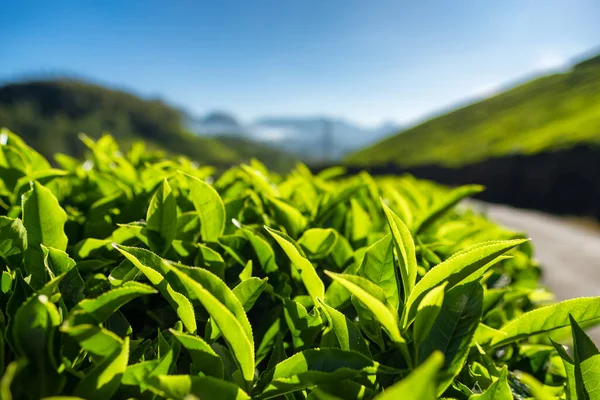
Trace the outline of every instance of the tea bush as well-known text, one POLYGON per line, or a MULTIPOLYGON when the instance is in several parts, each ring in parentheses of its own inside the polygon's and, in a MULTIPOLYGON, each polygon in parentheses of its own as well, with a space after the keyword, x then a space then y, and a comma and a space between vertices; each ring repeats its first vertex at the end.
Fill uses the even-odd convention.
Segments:
POLYGON ((342 179, 342 169, 333 168, 314 175, 302 164, 284 178, 270 172, 258 161, 224 171, 213 184, 214 170, 183 158, 163 159, 138 144, 123 155, 110 135, 94 141, 82 135, 90 155, 83 163, 64 155, 56 155, 57 169, 14 134, 4 129, 0 134, 0 262, 2 266, 0 302, 0 394, 3 399, 75 398, 98 399, 249 399, 454 399, 597 398, 600 367, 598 351, 582 329, 600 320, 600 298, 584 298, 553 303, 551 294, 538 284, 540 270, 532 257, 532 245, 524 236, 503 229, 470 210, 456 206, 460 200, 483 189, 474 185, 451 190, 406 176, 375 180, 365 173, 342 179), (572 336, 572 349, 556 343, 572 336))

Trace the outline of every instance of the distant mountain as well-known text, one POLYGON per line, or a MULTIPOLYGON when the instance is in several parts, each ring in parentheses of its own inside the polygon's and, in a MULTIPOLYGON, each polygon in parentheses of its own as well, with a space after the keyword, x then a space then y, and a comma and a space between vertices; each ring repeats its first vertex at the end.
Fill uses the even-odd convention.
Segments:
MULTIPOLYGON (((11 83, 0 87, 0 128, 5 127, 15 132, 29 144, 48 158, 59 152, 81 157, 86 148, 77 138, 78 133, 83 132, 94 138, 108 131, 126 150, 134 141, 143 140, 152 148, 158 148, 174 154, 184 154, 198 162, 221 165, 225 165, 248 161, 253 157, 259 157, 270 167, 281 171, 288 170, 295 162, 294 158, 278 149, 243 138, 231 137, 211 137, 195 135, 185 126, 189 119, 184 113, 160 101, 140 98, 130 93, 74 79, 54 79, 11 83)), ((222 113, 215 113, 203 118, 202 123, 209 126, 236 126, 235 120, 222 113)), ((235 134, 233 130, 228 130, 228 134, 235 134)))
POLYGON ((215 135, 240 136, 245 136, 246 132, 244 128, 237 120, 234 116, 228 113, 220 111, 214 111, 201 118, 188 117, 187 126, 188 124, 191 130, 201 135, 215 135))
POLYGON ((229 113, 219 112, 213 112, 202 118, 190 119, 188 124, 194 132, 203 135, 228 136, 240 136, 268 144, 299 156, 308 161, 315 160, 332 160, 337 159, 348 153, 380 139, 398 130, 398 125, 392 122, 387 122, 375 128, 365 128, 344 120, 320 117, 269 117, 261 118, 248 125, 243 125, 229 113))
POLYGON ((337 159, 347 153, 374 142, 398 130, 398 125, 387 123, 375 128, 365 128, 344 120, 314 117, 299 118, 283 117, 271 117, 258 119, 249 129, 253 137, 260 140, 265 140, 277 145, 286 150, 313 159, 337 159))
POLYGON ((600 55, 577 63, 567 71, 539 77, 518 85, 503 92, 428 120, 347 156, 346 163, 365 166, 392 163, 406 166, 436 164, 455 166, 477 162, 488 158, 514 154, 532 154, 544 151, 590 144, 600 145, 600 55))

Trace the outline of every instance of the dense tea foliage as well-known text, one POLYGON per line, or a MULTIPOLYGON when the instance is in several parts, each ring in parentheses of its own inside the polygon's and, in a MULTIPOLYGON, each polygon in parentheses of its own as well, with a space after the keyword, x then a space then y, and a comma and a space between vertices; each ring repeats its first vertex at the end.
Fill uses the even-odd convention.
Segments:
POLYGON ((450 190, 408 177, 375 180, 365 173, 341 180, 338 168, 314 175, 301 164, 286 178, 270 173, 258 161, 227 170, 212 184, 213 169, 198 166, 186 158, 162 159, 137 144, 124 156, 110 136, 95 141, 82 137, 91 154, 83 164, 65 155, 56 155, 57 169, 6 129, 0 135, 0 261, 2 268, 0 303, 0 392, 2 399, 36 399, 60 395, 90 399, 161 398, 186 399, 426 399, 597 398, 600 369, 598 350, 582 330, 600 319, 600 298, 584 298, 552 304, 552 295, 538 285, 540 270, 532 258, 532 244, 523 236, 503 229, 471 211, 455 207, 459 200, 483 190, 477 185, 450 190), (573 349, 556 344, 573 337, 573 349))

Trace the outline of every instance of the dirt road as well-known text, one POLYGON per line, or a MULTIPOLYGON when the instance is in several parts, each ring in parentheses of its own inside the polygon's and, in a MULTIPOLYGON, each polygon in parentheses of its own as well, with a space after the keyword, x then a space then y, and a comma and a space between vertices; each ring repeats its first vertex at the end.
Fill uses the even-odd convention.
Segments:
MULTIPOLYGON (((600 296, 600 230, 594 229, 565 218, 553 216, 540 212, 513 208, 508 206, 483 203, 473 203, 474 207, 483 211, 491 219, 504 226, 513 230, 524 232, 533 240, 536 258, 540 261, 543 269, 542 282, 550 288, 556 295, 558 300, 587 296, 600 296)), ((600 327, 596 327, 589 332, 596 343, 600 345, 600 327)))

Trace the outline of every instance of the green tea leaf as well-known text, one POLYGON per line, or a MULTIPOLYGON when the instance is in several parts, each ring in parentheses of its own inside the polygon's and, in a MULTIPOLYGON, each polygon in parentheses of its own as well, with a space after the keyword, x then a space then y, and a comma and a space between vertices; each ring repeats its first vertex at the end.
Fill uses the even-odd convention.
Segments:
POLYGON ((359 353, 332 348, 306 350, 298 353, 278 364, 265 376, 261 382, 264 387, 258 398, 264 399, 271 398, 305 389, 320 384, 332 382, 338 382, 344 379, 352 379, 380 374, 396 374, 396 371, 385 367, 359 353))
POLYGON ((323 299, 325 295, 325 290, 324 285, 312 264, 304 257, 300 253, 294 243, 280 232, 274 230, 267 227, 265 228, 279 244, 283 249, 300 275, 305 286, 315 305, 317 305, 317 298, 323 299))
POLYGON ((292 342, 295 350, 300 351, 308 348, 312 346, 315 339, 322 329, 322 321, 315 308, 312 314, 309 314, 303 305, 295 301, 287 299, 284 299, 284 316, 292 336, 292 342))
POLYGON ((479 185, 465 185, 452 190, 442 198, 436 201, 435 203, 420 220, 416 223, 415 232, 418 233, 425 230, 445 213, 460 201, 465 198, 484 191, 484 187, 479 185))
POLYGON ((351 198, 350 201, 351 218, 352 224, 351 239, 354 241, 358 241, 366 238, 371 230, 372 226, 372 222, 370 216, 360 205, 355 199, 351 198))
POLYGON ((408 298, 412 291, 416 281, 417 271, 416 254, 414 242, 410 231, 401 219, 382 201, 381 203, 385 212, 389 226, 391 231, 399 261, 400 275, 403 288, 404 298, 408 298))
POLYGON ((142 275, 141 271, 130 261, 126 257, 120 264, 113 268, 108 278, 111 285, 116 286, 121 286, 125 283, 136 279, 137 277, 142 275))
POLYGON ((557 398, 556 394, 549 391, 547 386, 545 386, 532 376, 526 373, 521 371, 517 371, 516 375, 520 382, 528 386, 529 391, 533 396, 534 399, 539 400, 554 400, 557 398))
POLYGON ((413 224, 414 217, 409 201, 392 186, 393 185, 383 183, 382 186, 385 194, 388 199, 396 206, 396 210, 398 215, 405 223, 406 227, 412 228, 413 224))
POLYGON ((566 396, 569 400, 573 399, 577 399, 577 380, 575 377, 575 368, 573 360, 564 347, 555 342, 550 339, 559 356, 563 362, 563 365, 565 369, 566 377, 566 396))
POLYGON ((399 289, 398 284, 401 277, 396 274, 396 269, 394 263, 394 256, 393 252, 394 244, 391 234, 388 234, 381 239, 370 246, 365 253, 362 264, 358 270, 357 275, 368 279, 377 285, 383 290, 386 300, 398 312, 400 304, 399 289))
POLYGON ((372 356, 367 344, 356 325, 343 314, 337 310, 320 301, 321 306, 329 322, 329 324, 335 335, 340 348, 343 350, 351 350, 361 353, 370 358, 372 356))
POLYGON ((146 217, 146 227, 148 231, 148 238, 151 250, 163 255, 177 235, 177 207, 176 200, 166 179, 163 179, 162 183, 156 191, 151 200, 148 209, 146 217))
POLYGON ((291 205, 275 197, 268 197, 268 204, 272 207, 275 217, 289 234, 295 237, 299 236, 302 231, 305 227, 307 223, 306 217, 297 209, 291 205))
POLYGON ((594 321, 600 318, 600 297, 593 297, 591 298, 579 298, 563 301, 552 305, 539 308, 528 312, 510 321, 499 329, 501 335, 497 336, 491 341, 490 346, 497 347, 505 345, 519 340, 526 337, 547 332, 570 325, 569 316, 570 314, 581 323, 594 321))
POLYGON ((27 232, 21 220, 17 218, 15 219, 4 216, 0 216, 0 256, 11 266, 15 268, 20 264, 24 253, 28 246, 27 241, 27 232))
POLYGON ((187 400, 192 398, 205 399, 240 400, 248 400, 251 398, 234 384, 223 380, 208 376, 174 375, 160 375, 149 378, 149 384, 151 385, 152 391, 162 397, 177 400, 187 400))
POLYGON ((265 371, 270 371, 278 364, 283 361, 287 358, 283 343, 283 334, 279 331, 276 336, 275 342, 265 371))
POLYGON ((242 305, 245 312, 248 312, 253 306, 258 299, 260 295, 265 289, 267 285, 267 278, 261 279, 255 277, 251 277, 239 283, 232 291, 242 305))
POLYGON ((375 390, 347 379, 338 382, 322 383, 311 389, 311 393, 307 398, 307 400, 327 400, 350 399, 362 400, 367 399, 371 399, 375 396, 376 392, 375 390))
MULTIPOLYGON (((223 287, 206 287, 202 284, 178 269, 170 265, 170 269, 180 278, 182 282, 195 297, 201 302, 217 325, 233 354, 247 386, 250 387, 254 377, 254 347, 252 335, 248 335, 247 330, 249 326, 245 328, 240 322, 239 315, 234 315, 223 303, 219 301, 215 294, 222 294, 223 287)), ((231 294, 238 303, 239 308, 243 310, 236 297, 231 294)), ((214 281, 207 282, 214 284, 214 281)))
POLYGON ((275 260, 275 255, 271 247, 268 242, 258 235, 246 229, 241 229, 241 231, 246 237, 252 246, 254 250, 259 263, 263 270, 265 274, 270 274, 278 271, 278 267, 275 260))
POLYGON ((427 337, 419 347, 418 359, 420 364, 435 351, 441 351, 444 355, 444 366, 439 378, 438 396, 442 394, 451 383, 453 379, 461 370, 467 357, 472 340, 482 315, 483 291, 480 282, 471 282, 454 288, 448 291, 444 298, 441 311, 438 315, 427 337))
POLYGON ((66 248, 68 240, 64 232, 64 225, 67 220, 66 214, 51 191, 38 183, 34 181, 31 185, 31 190, 24 194, 22 199, 23 217, 23 224, 27 232, 27 238, 29 247, 35 247, 41 244, 64 251, 66 248))
POLYGON ((418 307, 414 325, 413 335, 415 343, 418 346, 426 338, 434 325, 437 317, 442 308, 444 300, 446 283, 443 284, 429 291, 423 298, 418 307))
POLYGON ((273 197, 278 197, 279 193, 276 187, 270 183, 267 177, 261 172, 245 164, 241 164, 240 167, 249 177, 252 183, 255 187, 259 193, 263 193, 268 196, 273 197))
POLYGON ((223 378, 224 365, 221 359, 209 345, 203 340, 197 336, 183 333, 171 329, 170 331, 173 335, 189 353, 192 360, 193 365, 198 371, 217 378, 223 378))
POLYGON ((52 279, 65 273, 65 276, 59 284, 61 295, 67 306, 70 308, 74 306, 85 297, 85 283, 77 268, 75 268, 76 264, 74 260, 70 258, 66 252, 54 248, 41 245, 42 251, 44 255, 44 264, 52 279))
POLYGON ((202 239, 207 242, 216 242, 223 233, 225 226, 225 216, 226 216, 224 203, 218 193, 210 185, 199 179, 190 175, 184 174, 188 179, 188 183, 190 187, 190 198, 200 219, 201 224, 200 226, 202 239))
POLYGON ((343 274, 336 274, 329 271, 325 271, 326 274, 342 285, 349 291, 368 308, 383 327, 394 342, 400 344, 406 343, 399 330, 397 314, 396 316, 385 303, 385 296, 380 288, 364 278, 343 274))
POLYGON ((526 241, 522 239, 499 241, 493 241, 476 244, 464 250, 458 252, 426 273, 416 285, 407 300, 403 319, 405 327, 413 320, 416 314, 418 305, 427 292, 444 282, 448 282, 447 290, 467 279, 472 280, 481 275, 482 271, 492 265, 501 255, 526 241))
POLYGON ((574 371, 576 386, 577 399, 595 399, 599 398, 600 382, 600 353, 595 345, 576 322, 572 315, 569 316, 572 331, 573 341, 574 371))
POLYGON ((55 393, 62 386, 63 380, 57 372, 58 365, 56 354, 54 354, 53 341, 56 327, 60 324, 60 315, 55 305, 49 301, 46 295, 32 296, 19 308, 14 316, 14 324, 12 328, 12 335, 18 356, 26 358, 30 363, 26 368, 36 377, 37 383, 36 387, 32 388, 31 395, 42 397, 55 393))
MULTIPOLYGON (((207 290, 222 304, 233 314, 244 330, 246 336, 252 340, 252 329, 242 305, 231 289, 218 277, 209 271, 200 268, 188 267, 181 265, 176 265, 177 271, 184 273, 207 290)), ((182 281, 183 286, 188 288, 188 298, 192 299, 196 299, 197 294, 195 290, 189 290, 194 287, 188 285, 182 281)), ((216 340, 219 331, 215 328, 210 339, 216 340)), ((201 299, 197 299, 203 304, 201 299)))
POLYGON ((79 382, 74 391, 75 395, 91 400, 102 400, 111 398, 120 386, 121 378, 127 367, 129 352, 129 338, 127 337, 123 340, 123 345, 110 354, 100 363, 96 366, 79 382))
POLYGON ((322 259, 328 256, 333 249, 336 243, 338 235, 336 231, 332 229, 313 228, 305 231, 304 232, 298 242, 298 243, 302 248, 309 258, 316 259, 322 259))
POLYGON ((139 248, 114 245, 115 248, 122 254, 137 268, 143 273, 146 277, 158 290, 174 309, 188 331, 194 333, 197 328, 194 310, 191 303, 183 294, 176 291, 165 276, 170 272, 168 264, 161 258, 150 251, 139 248))
POLYGON ((22 202, 23 224, 27 232, 27 241, 28 245, 25 263, 25 269, 31 276, 31 283, 34 288, 40 288, 46 280, 46 275, 43 260, 43 255, 40 246, 42 244, 62 251, 66 250, 68 239, 64 232, 64 226, 67 220, 66 214, 51 191, 38 183, 34 181, 31 185, 31 190, 26 193, 22 196, 22 202))
POLYGON ((501 371, 499 378, 495 381, 481 394, 473 395, 469 397, 469 400, 513 400, 513 396, 508 383, 507 379, 507 375, 508 371, 506 366, 504 366, 501 371))
POLYGON ((76 319, 82 323, 103 323, 115 312, 126 303, 140 296, 157 293, 155 289, 149 286, 136 282, 128 282, 118 288, 112 289, 102 294, 94 299, 84 299, 74 308, 76 319))
POLYGON ((438 397, 436 393, 437 381, 437 375, 444 361, 443 355, 439 352, 434 352, 429 356, 427 360, 411 372, 408 376, 397 383, 384 390, 380 395, 376 396, 375 400, 394 400, 398 399, 415 400, 436 400, 438 397))
POLYGON ((123 340, 112 332, 99 326, 87 324, 72 326, 65 324, 60 330, 65 333, 77 341, 83 350, 100 357, 104 357, 108 354, 113 354, 116 350, 120 350, 123 344, 123 340))
POLYGON ((4 400, 13 400, 13 396, 11 392, 11 386, 16 377, 28 366, 28 362, 26 358, 21 358, 17 360, 10 363, 6 368, 5 372, 2 376, 0 380, 0 397, 4 400))

